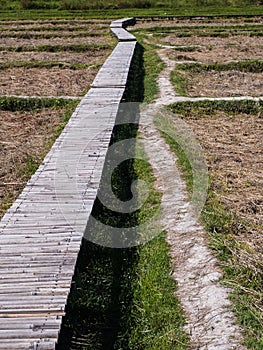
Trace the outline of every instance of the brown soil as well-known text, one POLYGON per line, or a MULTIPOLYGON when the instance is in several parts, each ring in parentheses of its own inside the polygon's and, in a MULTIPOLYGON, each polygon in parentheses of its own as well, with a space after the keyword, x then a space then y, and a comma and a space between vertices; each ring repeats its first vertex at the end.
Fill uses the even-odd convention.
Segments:
POLYGON ((40 112, 12 112, 0 111, 1 128, 0 131, 0 218, 2 217, 7 207, 11 205, 13 201, 23 188, 25 183, 28 179, 27 167, 27 163, 30 158, 37 162, 39 162, 47 151, 47 144, 52 135, 52 131, 59 125, 60 121, 59 115, 62 111, 58 112, 57 110, 47 109, 40 112))
POLYGON ((40 69, 36 68, 29 69, 23 68, 6 69, 0 79, 0 95, 50 96, 59 96, 63 95, 76 96, 83 94, 92 82, 96 75, 98 68, 96 67, 88 67, 90 68, 79 70, 65 69, 53 68, 49 69, 43 68, 40 69))
POLYGON ((187 95, 192 96, 221 97, 238 96, 261 96, 263 92, 263 73, 249 73, 237 71, 225 71, 221 72, 213 71, 197 73, 190 73, 182 72, 182 75, 186 77, 189 82, 187 89, 187 95))

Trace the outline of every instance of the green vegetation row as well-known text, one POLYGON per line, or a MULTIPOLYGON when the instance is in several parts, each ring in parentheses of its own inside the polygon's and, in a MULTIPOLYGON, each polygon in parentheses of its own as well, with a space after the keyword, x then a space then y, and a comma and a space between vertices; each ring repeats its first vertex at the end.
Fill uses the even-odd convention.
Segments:
MULTIPOLYGON (((239 35, 252 37, 255 36, 263 36, 262 32, 263 26, 261 29, 257 30, 255 29, 250 31, 246 30, 233 30, 226 32, 228 31, 213 31, 209 30, 205 31, 190 31, 192 30, 186 31, 188 30, 173 33, 176 37, 180 38, 196 36, 201 37, 214 37, 227 38, 231 36, 241 36, 239 35)), ((156 33, 158 34, 153 34, 153 37, 163 38, 169 35, 164 33, 160 34, 156 33)))
POLYGON ((245 31, 239 30, 240 31, 236 30, 236 31, 233 30, 229 32, 221 32, 217 31, 213 32, 186 32, 178 33, 175 35, 179 38, 186 37, 198 36, 199 37, 212 37, 227 38, 233 36, 240 36, 240 35, 244 36, 248 36, 252 37, 254 36, 258 37, 263 36, 262 29, 258 31, 249 31, 243 30, 245 31))
POLYGON ((164 8, 186 6, 234 6, 255 5, 262 4, 262 0, 213 0, 189 0, 186 4, 186 0, 178 0, 174 1, 166 0, 133 0, 129 1, 125 0, 112 0, 107 2, 103 0, 89 0, 88 2, 84 0, 24 0, 16 1, 6 0, 2 0, 1 7, 4 8, 14 8, 21 7, 25 9, 54 9, 58 8, 63 9, 77 10, 90 9, 98 9, 113 8, 117 9, 126 8, 146 8, 157 7, 164 8))
POLYGON ((0 51, 4 51, 25 52, 81 52, 92 51, 92 52, 96 51, 112 49, 112 46, 108 44, 74 44, 70 45, 43 45, 31 46, 27 45, 17 46, 18 47, 12 46, 0 47, 0 51))
POLYGON ((114 2, 97 1, 96 8, 85 9, 76 2, 72 1, 72 4, 67 5, 68 10, 62 9, 58 2, 44 1, 39 1, 37 7, 35 1, 24 10, 19 1, 6 0, 1 2, 0 19, 28 19, 26 20, 54 18, 61 19, 75 19, 76 17, 83 18, 92 18, 109 20, 111 18, 138 16, 184 16, 188 17, 197 16, 206 16, 210 18, 218 16, 246 16, 263 15, 263 5, 253 5, 253 0, 248 6, 248 1, 243 0, 234 2, 225 0, 213 1, 209 1, 209 5, 204 1, 190 1, 186 2, 185 0, 177 1, 151 2, 151 5, 148 9, 138 5, 136 6, 134 1, 127 1, 128 8, 118 8, 114 2))
POLYGON ((144 91, 144 101, 142 102, 149 103, 157 97, 158 91, 157 78, 160 73, 165 67, 165 65, 156 52, 153 45, 143 43, 144 35, 140 34, 137 34, 136 37, 137 40, 143 48, 144 54, 143 53, 144 69, 143 81, 144 91))
POLYGON ((263 73, 263 60, 246 60, 244 61, 233 62, 225 63, 214 63, 210 64, 194 63, 186 63, 178 65, 177 68, 172 71, 170 78, 175 90, 178 95, 182 96, 186 96, 186 93, 189 82, 187 78, 180 71, 189 71, 193 73, 207 72, 212 71, 229 71, 233 70, 242 72, 257 73, 263 73))
MULTIPOLYGON (((187 26, 188 25, 183 26, 177 25, 179 26, 163 26, 161 27, 155 26, 148 28, 139 28, 135 30, 138 32, 149 32, 157 35, 158 33, 167 34, 165 33, 170 34, 171 32, 184 31, 195 31, 204 30, 209 32, 210 31, 217 31, 221 32, 233 30, 233 31, 238 30, 244 31, 253 30, 261 30, 263 29, 263 25, 259 24, 233 25, 211 26, 205 25, 199 24, 201 25, 187 26)), ((211 19, 209 19, 208 24, 211 23, 211 19)))
MULTIPOLYGON (((66 317, 60 339, 58 349, 68 350, 79 349, 109 349, 160 350, 186 349, 189 340, 183 329, 184 321, 182 310, 175 295, 176 285, 170 274, 171 268, 169 249, 164 232, 160 232, 157 237, 150 242, 131 248, 106 248, 84 240, 73 287, 68 303, 66 317)), ((119 165, 112 176, 112 187, 116 196, 121 200, 129 200, 132 195, 130 189, 132 182, 138 178, 148 183, 149 193, 146 202, 141 209, 129 214, 122 214, 110 211, 97 200, 93 209, 92 215, 105 224, 117 227, 133 227, 150 219, 159 207, 160 203, 160 194, 154 188, 154 177, 151 168, 147 162, 142 161, 138 159, 126 161, 119 165)), ((149 60, 154 60, 151 56, 145 53, 143 47, 138 46, 131 68, 129 83, 123 99, 128 102, 141 101, 153 92, 149 87, 157 72, 152 72, 146 81, 145 73, 149 72, 150 62, 146 67, 142 67, 143 57, 149 60), (147 80, 146 89, 142 88, 147 80)), ((137 124, 128 123, 115 126, 111 143, 115 143, 122 140, 133 139, 137 136, 137 124)), ((86 237, 103 236, 107 243, 111 239, 108 233, 89 226, 86 237)), ((127 120, 132 121, 136 116, 136 111, 132 107, 131 114, 127 120)), ((120 112, 117 119, 123 121, 128 117, 120 112)), ((143 154, 143 149, 134 148, 134 154, 143 154)), ((127 153, 125 149, 117 152, 127 153)))
MULTIPOLYGON (((244 336, 246 345, 249 349, 258 350, 262 349, 263 343, 263 316, 262 311, 263 307, 262 300, 263 272, 263 263, 253 259, 253 252, 249 247, 243 246, 235 240, 235 235, 239 235, 240 220, 229 210, 223 206, 216 194, 211 186, 209 191, 207 201, 201 215, 201 219, 210 237, 210 246, 216 253, 220 261, 224 273, 222 283, 228 287, 232 288, 231 299, 233 303, 233 310, 237 316, 239 322, 245 330, 244 336), (251 261, 246 262, 240 258, 242 255, 242 251, 246 251, 251 257, 251 261)), ((229 114, 238 113, 244 113, 253 115, 257 115, 263 111, 263 102, 245 101, 201 101, 197 102, 182 102, 169 106, 169 110, 179 115, 187 121, 188 117, 199 119, 204 115, 213 115, 215 111, 219 110, 229 114)), ((163 135, 173 151, 177 154, 183 177, 190 186, 187 187, 191 193, 192 170, 188 161, 184 153, 176 143, 169 136, 163 135)))
POLYGON ((23 182, 25 184, 35 172, 41 163, 55 141, 59 136, 67 123, 78 103, 78 101, 50 98, 29 98, 1 97, 0 100, 0 110, 4 111, 21 112, 27 111, 25 112, 35 113, 37 119, 37 113, 42 111, 44 109, 56 109, 60 119, 58 126, 47 136, 46 141, 41 150, 41 154, 36 154, 29 152, 28 158, 16 168, 15 173, 19 176, 21 183, 17 185, 14 191, 4 192, 0 209, 0 216, 2 216, 15 200, 18 195, 23 189, 23 182))
POLYGON ((84 69, 89 67, 98 68, 102 65, 98 64, 80 64, 82 63, 71 64, 66 62, 48 61, 16 61, 14 62, 8 62, 0 63, 0 70, 8 69, 13 68, 24 68, 28 69, 33 68, 47 68, 45 69, 56 67, 63 69, 67 69, 76 70, 84 69))
POLYGON ((197 73, 205 71, 209 71, 213 70, 218 71, 226 71, 235 70, 243 72, 259 73, 263 73, 263 60, 246 60, 242 61, 225 63, 199 64, 201 63, 188 63, 182 64, 177 68, 180 70, 188 70, 192 72, 197 72, 197 73))
POLYGON ((7 97, 0 97, 0 110, 9 111, 23 111, 40 110, 44 108, 54 108, 59 109, 67 107, 72 109, 76 104, 78 102, 67 99, 55 98, 29 98, 7 97))
POLYGON ((38 34, 30 32, 27 32, 23 33, 6 33, 1 35, 2 38, 11 38, 26 39, 30 40, 31 39, 41 39, 62 38, 79 38, 84 37, 82 38, 89 37, 100 37, 105 36, 108 34, 106 33, 92 33, 86 32, 66 33, 38 33, 38 34))

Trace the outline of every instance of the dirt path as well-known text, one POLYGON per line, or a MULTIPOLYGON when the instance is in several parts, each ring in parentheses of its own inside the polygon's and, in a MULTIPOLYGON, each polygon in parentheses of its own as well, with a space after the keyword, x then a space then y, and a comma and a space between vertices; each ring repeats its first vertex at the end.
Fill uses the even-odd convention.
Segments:
POLYGON ((166 54, 166 50, 159 50, 158 54, 166 64, 166 68, 161 73, 158 81, 160 94, 156 101, 148 106, 141 114, 141 131, 144 147, 153 169, 156 169, 157 187, 163 188, 162 206, 163 213, 161 225, 167 230, 167 239, 171 247, 173 270, 173 276, 178 285, 177 294, 185 311, 187 321, 186 330, 190 334, 193 349, 225 350, 230 349, 242 350, 246 349, 241 345, 242 339, 239 327, 235 325, 235 316, 230 310, 230 302, 228 298, 229 291, 218 283, 221 275, 216 259, 208 249, 206 234, 202 226, 198 223, 193 214, 193 208, 189 202, 185 183, 181 178, 176 166, 177 159, 154 125, 153 118, 161 107, 178 101, 195 100, 175 95, 173 87, 169 79, 170 73, 175 66, 176 62, 169 60, 166 54))

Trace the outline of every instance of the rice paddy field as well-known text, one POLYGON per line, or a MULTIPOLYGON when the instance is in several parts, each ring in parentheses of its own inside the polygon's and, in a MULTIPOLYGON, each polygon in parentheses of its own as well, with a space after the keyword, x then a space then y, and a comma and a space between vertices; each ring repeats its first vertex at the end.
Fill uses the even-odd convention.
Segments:
MULTIPOLYGON (((158 56, 161 50, 175 66, 170 77, 176 95, 188 98, 259 97, 263 97, 263 41, 262 6, 257 6, 255 11, 250 8, 239 10, 239 16, 217 16, 217 10, 211 9, 214 16, 200 17, 205 9, 199 8, 200 16, 192 19, 188 16, 167 18, 165 9, 103 11, 83 12, 51 12, 47 11, 33 12, 29 14, 1 11, 0 25, 0 219, 13 203, 52 145, 69 119, 78 102, 87 92, 100 67, 116 45, 116 40, 110 33, 109 26, 112 18, 151 14, 150 18, 139 18, 135 26, 128 29, 137 37, 141 46, 144 86, 140 86, 145 103, 151 101, 158 96, 157 81, 158 75, 165 65, 158 56), (160 19, 153 17, 163 15, 160 19)), ((244 345, 249 349, 262 349, 263 300, 262 287, 263 263, 262 239, 263 217, 263 178, 262 167, 263 103, 254 101, 190 101, 167 104, 169 111, 183 119, 193 130, 203 149, 208 167, 210 183, 207 202, 200 219, 208 234, 210 248, 217 257, 223 273, 222 283, 231 289, 232 307, 242 331, 244 345)), ((81 253, 82 260, 74 282, 75 287, 69 300, 68 311, 63 327, 60 349, 112 349, 153 350, 191 349, 189 338, 184 332, 185 315, 175 294, 177 286, 171 279, 171 267, 169 249, 165 240, 165 233, 161 232, 155 240, 137 249, 117 253, 88 243, 81 253)), ((151 184, 155 181, 150 167, 137 164, 135 171, 147 178, 151 184)), ((143 217, 147 217, 160 198, 152 186, 148 211, 139 213, 143 217)), ((181 172, 186 182, 189 175, 182 165, 181 172)), ((172 14, 186 14, 182 7, 178 13, 170 9, 172 14)))

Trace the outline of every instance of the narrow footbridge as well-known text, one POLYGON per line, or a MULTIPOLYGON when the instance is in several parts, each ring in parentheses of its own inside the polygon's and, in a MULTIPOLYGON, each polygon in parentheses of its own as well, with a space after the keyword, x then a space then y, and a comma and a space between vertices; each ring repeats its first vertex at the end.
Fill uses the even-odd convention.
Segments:
POLYGON ((98 73, 89 91, 75 110, 68 124, 36 172, 32 177, 19 197, 1 220, 0 225, 0 349, 12 350, 55 349, 59 334, 75 267, 83 236, 98 190, 106 155, 119 106, 125 91, 129 72, 136 45, 136 38, 124 29, 135 20, 128 18, 112 22, 110 27, 119 42, 98 73))

